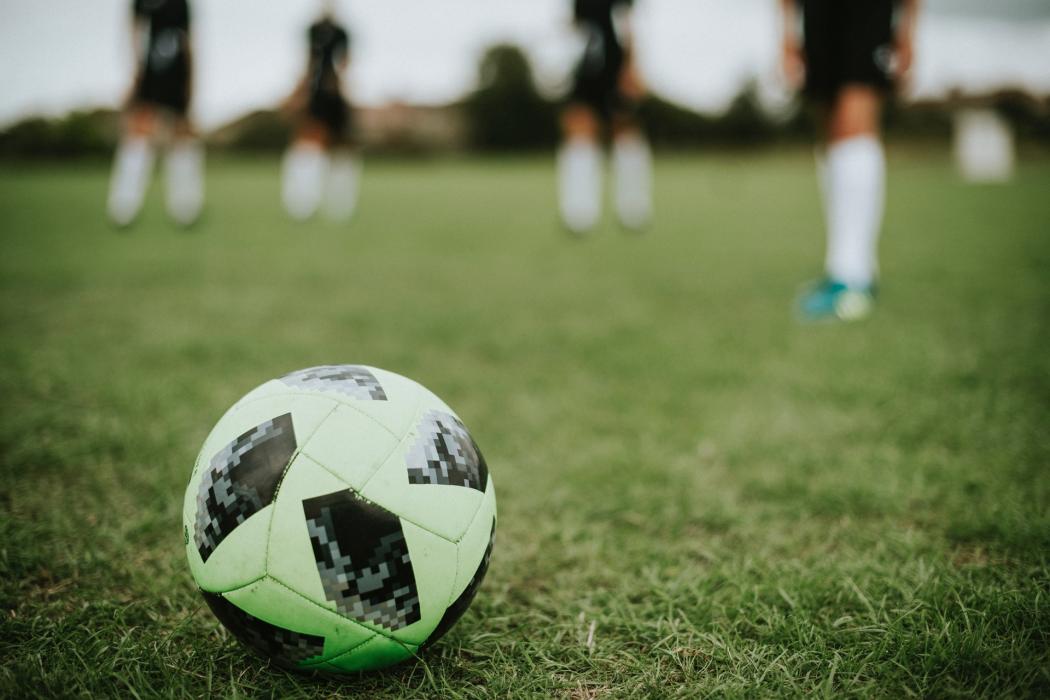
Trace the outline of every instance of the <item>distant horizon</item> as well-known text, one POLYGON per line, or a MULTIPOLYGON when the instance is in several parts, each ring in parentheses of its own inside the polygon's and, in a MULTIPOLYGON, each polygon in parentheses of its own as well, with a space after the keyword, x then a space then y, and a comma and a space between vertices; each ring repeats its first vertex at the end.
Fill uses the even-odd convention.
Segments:
MULTIPOLYGON (((1020 93, 1039 103, 1050 105, 1050 93, 1038 95, 1017 86, 1005 85, 993 89, 986 93, 977 93, 956 97, 950 94, 923 97, 911 100, 911 104, 919 105, 965 103, 970 99, 977 103, 1003 93, 1020 93)), ((123 110, 119 105, 96 104, 75 106, 64 112, 52 114, 40 113, 29 113, 15 119, 0 123, 0 132, 20 123, 38 119, 61 120, 76 114, 88 114, 106 112, 118 114, 123 110)), ((444 103, 420 103, 395 100, 377 104, 356 104, 353 109, 371 111, 402 107, 424 110, 440 110, 456 108, 467 95, 444 103)), ((233 115, 225 121, 203 127, 203 134, 213 135, 255 115, 279 113, 280 109, 277 104, 255 106, 233 115)), ((717 118, 725 113, 728 104, 719 109, 711 110, 698 109, 678 102, 652 89, 649 94, 658 99, 702 116, 717 118)), ((743 84, 737 97, 748 87, 743 84)), ((775 120, 776 114, 771 112, 770 117, 775 120)))
MULTIPOLYGON (((577 46, 569 25, 570 0, 446 0, 440 7, 415 0, 387 0, 383 3, 342 1, 338 10, 354 36, 349 92, 361 107, 375 107, 398 102, 423 106, 446 105, 464 97, 476 84, 476 62, 485 48, 498 43, 519 44, 530 58, 539 88, 550 98, 563 91, 577 46)), ((98 0, 89 4, 68 0, 8 0, 0 14, 5 19, 0 29, 0 128, 31 115, 55 116, 77 110, 117 107, 130 82, 130 1, 98 0)), ((639 65, 654 94, 705 114, 722 110, 748 80, 756 80, 770 105, 786 98, 776 76, 779 22, 775 0, 740 0, 730 8, 717 0, 636 0, 639 65)), ((203 130, 213 130, 253 111, 271 108, 292 90, 304 61, 303 32, 318 10, 313 3, 279 3, 262 14, 247 0, 193 4, 198 68, 194 115, 203 130)), ((1018 87, 1038 96, 1050 95, 1050 12, 1036 0, 1015 0, 1000 7, 1016 19, 990 17, 985 3, 953 5, 946 0, 931 0, 920 25, 912 97, 922 99, 945 96, 955 89, 978 95, 1003 87, 1018 87)))

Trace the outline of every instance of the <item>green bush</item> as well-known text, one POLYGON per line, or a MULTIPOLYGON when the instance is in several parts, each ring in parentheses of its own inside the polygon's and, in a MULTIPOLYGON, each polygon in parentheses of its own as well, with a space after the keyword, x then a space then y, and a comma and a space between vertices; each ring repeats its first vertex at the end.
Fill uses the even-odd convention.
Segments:
POLYGON ((483 150, 520 150, 552 148, 557 141, 557 106, 540 95, 536 89, 528 60, 518 47, 507 45, 498 45, 489 49, 481 59, 479 88, 463 101, 472 147, 483 150))
POLYGON ((111 110, 100 109, 92 111, 78 111, 61 118, 31 117, 15 124, 0 133, 0 157, 15 158, 44 157, 63 158, 109 155, 114 148, 119 130, 119 115, 111 110))

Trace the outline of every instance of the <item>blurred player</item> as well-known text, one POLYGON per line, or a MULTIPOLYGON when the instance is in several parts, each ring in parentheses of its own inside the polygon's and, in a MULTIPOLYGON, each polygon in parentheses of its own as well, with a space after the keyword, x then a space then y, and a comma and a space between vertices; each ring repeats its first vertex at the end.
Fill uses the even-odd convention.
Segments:
POLYGON ((804 83, 805 94, 815 106, 822 142, 818 157, 818 174, 824 198, 827 235, 825 278, 808 288, 798 300, 798 312, 806 320, 857 320, 867 317, 874 308, 877 277, 877 244, 882 224, 885 187, 885 160, 879 133, 882 103, 896 82, 905 78, 912 63, 913 38, 919 0, 781 0, 784 13, 784 71, 794 86, 804 83))
POLYGON ((582 233, 592 229, 600 219, 602 192, 602 139, 611 134, 613 167, 615 175, 615 204, 619 220, 626 227, 637 230, 644 228, 651 218, 651 155, 649 146, 636 117, 637 104, 643 96, 643 88, 635 67, 629 19, 633 0, 574 0, 575 25, 585 38, 585 50, 575 73, 573 90, 562 116, 563 143, 558 155, 559 200, 562 219, 571 232, 582 233))
POLYGON ((133 0, 133 45, 137 63, 134 81, 125 111, 122 137, 115 158, 108 201, 109 215, 115 224, 125 226, 132 222, 141 208, 153 169, 156 141, 164 132, 168 145, 165 166, 168 212, 179 224, 190 225, 198 218, 203 204, 203 152, 187 115, 192 91, 192 63, 189 8, 186 0, 133 0))
POLYGON ((306 73, 287 105, 295 116, 296 124, 294 137, 285 155, 283 166, 283 200, 287 211, 293 218, 304 220, 313 216, 324 200, 329 217, 338 220, 348 220, 356 207, 359 173, 359 165, 352 150, 349 134, 351 111, 342 87, 349 60, 349 34, 334 18, 334 2, 325 2, 322 17, 308 29, 309 56, 306 73))

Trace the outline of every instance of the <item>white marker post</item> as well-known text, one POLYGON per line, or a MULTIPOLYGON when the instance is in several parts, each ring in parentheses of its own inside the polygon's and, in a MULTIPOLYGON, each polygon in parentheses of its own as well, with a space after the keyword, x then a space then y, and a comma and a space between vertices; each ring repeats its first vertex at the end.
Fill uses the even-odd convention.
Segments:
POLYGON ((1015 164, 1015 141, 1011 126, 1006 119, 990 108, 963 108, 956 113, 954 121, 954 154, 959 173, 967 182, 980 183, 1006 182, 1012 178, 1015 164))

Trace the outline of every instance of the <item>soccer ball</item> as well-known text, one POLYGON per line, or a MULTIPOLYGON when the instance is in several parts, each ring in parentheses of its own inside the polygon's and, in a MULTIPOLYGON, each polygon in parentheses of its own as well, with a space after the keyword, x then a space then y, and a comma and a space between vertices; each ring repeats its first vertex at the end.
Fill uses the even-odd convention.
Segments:
POLYGON ((305 369, 265 383, 237 402, 220 420, 206 440, 195 465, 183 504, 184 539, 192 575, 214 615, 241 641, 283 667, 308 671, 348 672, 379 668, 408 659, 446 633, 469 606, 486 572, 494 541, 496 514, 495 489, 478 446, 454 412, 426 388, 397 374, 365 366, 341 365, 305 369))

